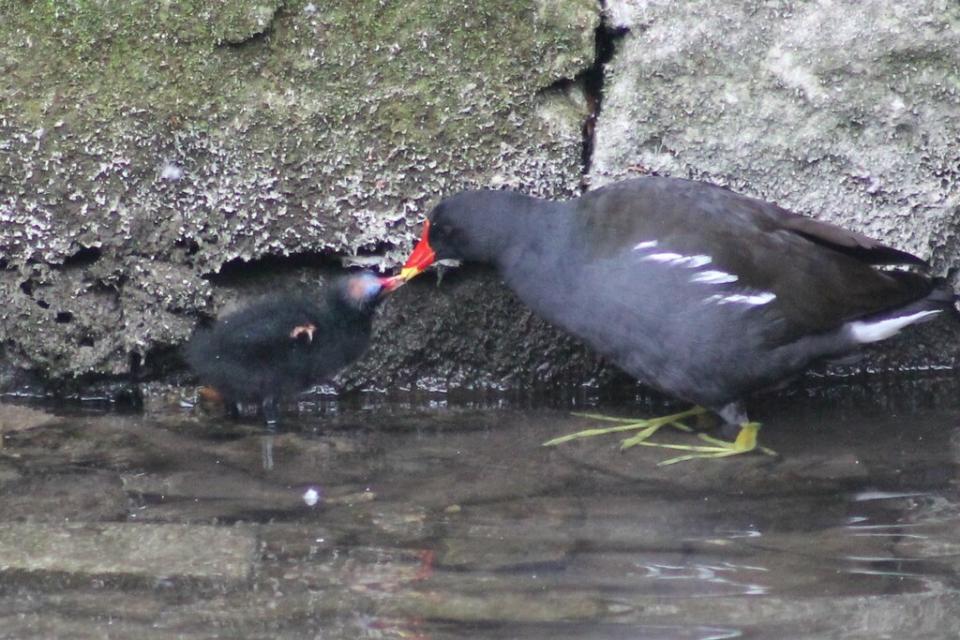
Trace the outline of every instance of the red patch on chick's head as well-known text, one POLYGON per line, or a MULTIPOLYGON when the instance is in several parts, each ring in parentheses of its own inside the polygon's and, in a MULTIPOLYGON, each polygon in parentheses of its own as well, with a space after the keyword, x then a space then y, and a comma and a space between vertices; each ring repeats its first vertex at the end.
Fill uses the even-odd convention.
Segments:
POLYGON ((377 300, 387 283, 388 279, 384 278, 379 278, 371 273, 364 272, 349 277, 346 283, 345 292, 346 298, 358 307, 361 307, 377 300))
POLYGON ((303 335, 308 343, 312 342, 314 332, 317 328, 311 323, 305 323, 307 324, 297 326, 289 333, 291 339, 300 339, 303 335))

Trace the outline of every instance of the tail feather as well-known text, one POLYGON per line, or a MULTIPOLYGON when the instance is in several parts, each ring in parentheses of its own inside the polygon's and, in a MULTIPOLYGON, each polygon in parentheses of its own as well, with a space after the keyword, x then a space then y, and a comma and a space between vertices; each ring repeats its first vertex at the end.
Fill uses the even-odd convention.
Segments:
POLYGON ((858 343, 869 343, 886 339, 896 334, 901 329, 908 325, 928 320, 942 312, 939 308, 932 310, 921 311, 907 315, 903 315, 877 320, 859 320, 848 323, 846 328, 851 338, 858 343))
POLYGON ((849 322, 845 327, 846 334, 856 343, 868 343, 886 339, 896 334, 903 328, 912 324, 928 321, 942 312, 946 312, 960 319, 960 310, 957 305, 960 301, 960 297, 945 280, 937 279, 926 296, 909 304, 849 322))

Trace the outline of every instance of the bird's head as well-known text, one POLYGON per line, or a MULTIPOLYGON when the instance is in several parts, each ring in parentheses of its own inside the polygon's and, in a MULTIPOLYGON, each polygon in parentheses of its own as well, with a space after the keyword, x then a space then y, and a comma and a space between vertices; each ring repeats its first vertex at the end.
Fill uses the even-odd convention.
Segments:
POLYGON ((510 240, 509 235, 512 225, 506 224, 507 218, 517 209, 513 201, 523 197, 511 192, 486 190, 488 191, 467 191, 441 201, 430 213, 424 224, 420 239, 395 279, 405 282, 415 277, 434 264, 444 261, 468 261, 493 262, 510 240))
POLYGON ((359 272, 339 279, 334 285, 338 300, 357 312, 366 314, 372 313, 386 295, 402 284, 394 277, 379 277, 369 272, 359 272))

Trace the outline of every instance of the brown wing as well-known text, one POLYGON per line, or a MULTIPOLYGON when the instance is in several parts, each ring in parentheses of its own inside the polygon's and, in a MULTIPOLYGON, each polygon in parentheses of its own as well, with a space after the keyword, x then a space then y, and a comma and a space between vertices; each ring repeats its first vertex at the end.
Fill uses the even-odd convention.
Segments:
POLYGON ((910 264, 927 267, 926 261, 912 254, 888 246, 866 235, 828 223, 794 213, 770 203, 754 200, 766 214, 776 220, 781 228, 795 232, 814 242, 849 255, 865 263, 876 265, 910 264))
POLYGON ((778 296, 772 305, 783 319, 784 337, 835 329, 845 321, 904 305, 929 293, 931 279, 915 274, 879 270, 873 264, 926 264, 920 258, 892 248, 866 236, 786 211, 778 206, 705 183, 678 179, 650 177, 627 181, 586 194, 578 203, 580 243, 597 259, 631 251, 638 243, 656 241, 660 250, 711 257, 713 266, 738 277, 735 286, 747 291, 768 291, 778 296))

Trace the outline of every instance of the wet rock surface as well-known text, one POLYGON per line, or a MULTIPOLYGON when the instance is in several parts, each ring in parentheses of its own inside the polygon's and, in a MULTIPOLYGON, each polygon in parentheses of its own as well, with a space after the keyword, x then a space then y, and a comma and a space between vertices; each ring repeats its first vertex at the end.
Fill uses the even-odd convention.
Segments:
POLYGON ((42 525, 35 523, 8 523, 0 526, 0 554, 7 572, 50 573, 65 573, 75 577, 87 575, 103 578, 114 575, 146 578, 152 582, 159 579, 171 580, 178 578, 215 580, 219 582, 244 581, 249 575, 256 544, 256 538, 243 528, 222 528, 181 525, 79 524, 42 525), (192 549, 189 555, 182 554, 183 547, 192 549))
MULTIPOLYGON (((670 451, 638 448, 619 453, 615 436, 543 448, 542 441, 589 425, 557 397, 520 404, 478 397, 468 402, 372 399, 351 407, 334 403, 287 418, 278 433, 185 411, 133 415, 60 413, 59 420, 8 434, 0 462, 34 483, 16 514, 0 505, 0 623, 5 634, 19 638, 125 636, 199 638, 218 636, 313 638, 509 638, 948 637, 960 612, 958 465, 960 390, 953 378, 891 379, 793 391, 752 407, 765 423, 761 440, 782 454, 657 467, 670 451), (75 508, 83 492, 124 508, 75 508), (62 483, 60 506, 50 489, 62 483)), ((649 415, 665 408, 626 402, 598 405, 587 395, 572 405, 619 415, 649 415)), ((657 440, 696 441, 692 436, 662 433, 657 440)))
MULTIPOLYGON (((118 474, 101 471, 68 471, 60 469, 48 469, 41 475, 20 475, 16 481, 0 483, 0 514, 4 521, 59 522, 68 521, 92 521, 122 519, 128 515, 130 504, 118 474)), ((7 539, 15 540, 16 536, 10 533, 7 539)))
POLYGON ((43 411, 7 403, 0 403, 0 448, 2 448, 2 441, 4 434, 31 429, 50 422, 54 422, 58 419, 53 415, 43 411))

